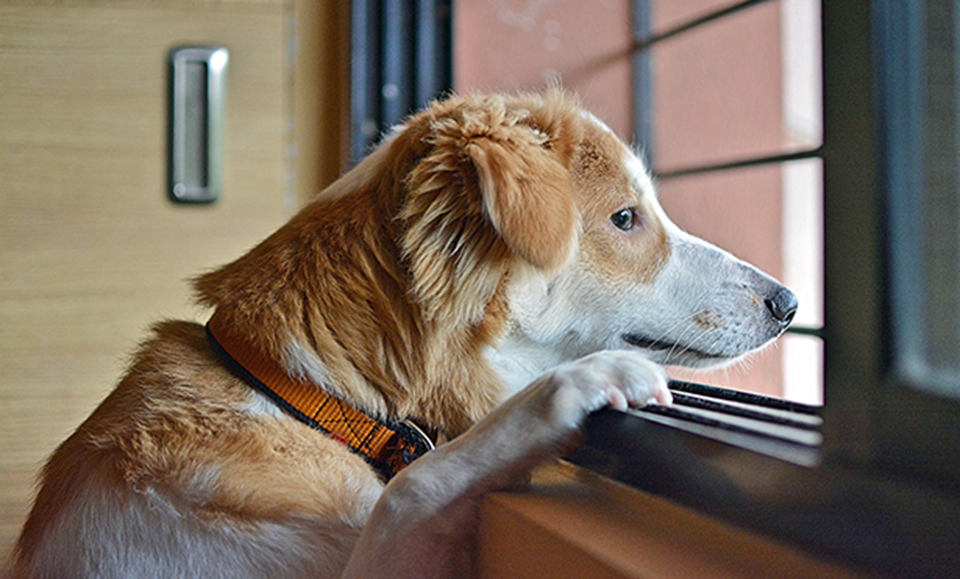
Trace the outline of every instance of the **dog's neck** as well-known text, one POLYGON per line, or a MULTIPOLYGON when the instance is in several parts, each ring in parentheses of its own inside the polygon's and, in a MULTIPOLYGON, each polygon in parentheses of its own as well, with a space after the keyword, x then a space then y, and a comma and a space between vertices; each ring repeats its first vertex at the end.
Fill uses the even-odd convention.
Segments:
POLYGON ((457 436, 502 399, 502 386, 481 352, 497 332, 496 323, 484 318, 475 323, 443 326, 424 318, 419 305, 410 301, 406 278, 387 215, 359 215, 356 197, 360 192, 312 205, 243 258, 196 280, 202 302, 215 307, 236 327, 245 328, 245 337, 279 362, 292 375, 305 377, 366 412, 397 421, 410 418, 450 436, 457 436))
POLYGON ((488 348, 485 352, 485 356, 493 370, 500 378, 505 390, 504 396, 508 397, 518 392, 548 369, 564 361, 559 351, 555 348, 545 346, 519 333, 510 333, 501 340, 497 346, 488 348))

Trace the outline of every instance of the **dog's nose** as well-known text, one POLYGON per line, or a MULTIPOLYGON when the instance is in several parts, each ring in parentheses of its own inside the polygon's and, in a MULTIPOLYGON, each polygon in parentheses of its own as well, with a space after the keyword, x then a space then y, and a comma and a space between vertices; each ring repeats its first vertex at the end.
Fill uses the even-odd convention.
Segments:
POLYGON ((789 325, 796 313, 798 306, 797 296, 787 288, 781 286, 773 295, 765 300, 765 304, 775 319, 783 325, 789 325))

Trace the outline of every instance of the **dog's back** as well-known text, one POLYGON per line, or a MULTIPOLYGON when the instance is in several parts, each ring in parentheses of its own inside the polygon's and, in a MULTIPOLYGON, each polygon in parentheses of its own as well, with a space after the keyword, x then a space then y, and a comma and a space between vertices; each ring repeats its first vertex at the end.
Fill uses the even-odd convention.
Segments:
POLYGON ((342 568, 382 485, 365 463, 336 442, 278 413, 251 405, 250 388, 229 372, 211 350, 201 325, 183 322, 169 322, 158 325, 136 356, 128 375, 82 426, 56 450, 44 470, 42 486, 18 544, 18 561, 14 577, 160 577, 331 576, 342 568))

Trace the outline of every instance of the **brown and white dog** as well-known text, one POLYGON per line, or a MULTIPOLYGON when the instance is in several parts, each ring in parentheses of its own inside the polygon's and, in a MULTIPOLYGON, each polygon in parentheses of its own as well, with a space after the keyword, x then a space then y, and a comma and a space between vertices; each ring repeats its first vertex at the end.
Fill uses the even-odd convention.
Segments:
POLYGON ((15 577, 414 577, 469 576, 479 498, 486 492, 510 483, 535 463, 558 452, 588 413, 609 404, 619 408, 672 401, 660 364, 703 366, 736 360, 781 335, 797 307, 793 294, 753 267, 680 230, 663 213, 646 167, 608 128, 559 89, 542 95, 454 97, 435 104, 393 131, 371 155, 250 253, 194 281, 200 303, 215 310, 216 328, 172 320, 156 326, 117 388, 51 457, 12 562, 15 577), (394 427, 409 420, 450 440, 404 468, 409 455, 392 471, 346 443, 345 435, 319 432, 292 405, 250 384, 264 378, 244 349, 308 395, 329 393, 336 401, 394 427))

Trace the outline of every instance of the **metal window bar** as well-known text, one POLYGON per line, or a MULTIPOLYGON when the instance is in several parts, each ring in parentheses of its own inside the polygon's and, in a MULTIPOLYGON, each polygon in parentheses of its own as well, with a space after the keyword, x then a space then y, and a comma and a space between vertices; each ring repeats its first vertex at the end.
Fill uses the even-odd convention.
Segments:
POLYGON ((608 409, 591 414, 585 426, 585 447, 566 458, 581 465, 643 488, 651 473, 634 473, 630 465, 636 463, 630 445, 642 444, 657 425, 747 450, 804 467, 812 467, 821 463, 822 421, 819 408, 777 398, 724 388, 673 380, 668 385, 674 396, 674 406, 666 407, 651 405, 624 412, 608 409))
MULTIPOLYGON (((772 0, 746 0, 694 19, 657 34, 649 34, 649 28, 646 34, 637 36, 633 46, 634 51, 648 49, 654 44, 723 18, 748 8, 772 0)), ((638 9, 641 13, 649 15, 649 6, 650 0, 634 0, 635 15, 638 9)))
POLYGON ((720 171, 752 167, 770 164, 774 164, 822 157, 822 146, 816 148, 777 154, 768 156, 751 158, 735 161, 682 168, 656 174, 658 180, 667 180, 675 178, 720 171))
MULTIPOLYGON (((650 51, 634 45, 632 57, 633 123, 634 140, 640 147, 650 166, 654 165, 653 135, 652 130, 653 119, 652 102, 652 64, 650 51)), ((647 39, 650 35, 650 25, 651 19, 650 0, 634 0, 631 13, 632 28, 635 39, 647 39)))
POLYGON ((389 127, 401 122, 406 115, 423 106, 452 88, 451 38, 452 34, 452 0, 352 0, 351 37, 351 133, 350 158, 353 165, 361 160, 389 127))

